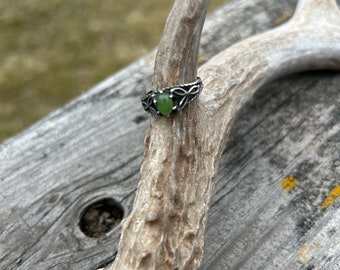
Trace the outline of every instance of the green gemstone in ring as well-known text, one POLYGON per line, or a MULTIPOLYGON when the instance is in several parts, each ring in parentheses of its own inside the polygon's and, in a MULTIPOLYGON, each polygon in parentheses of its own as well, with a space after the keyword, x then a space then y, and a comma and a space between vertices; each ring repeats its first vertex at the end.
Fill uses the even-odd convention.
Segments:
POLYGON ((160 93, 156 98, 156 106, 158 110, 162 115, 169 116, 172 111, 173 107, 173 101, 168 93, 160 93))
POLYGON ((186 106, 199 96, 203 89, 203 84, 200 78, 198 76, 195 82, 179 85, 166 87, 162 89, 158 90, 151 90, 146 93, 141 99, 143 107, 145 111, 154 115, 161 116, 169 116, 169 115, 182 110, 186 106))

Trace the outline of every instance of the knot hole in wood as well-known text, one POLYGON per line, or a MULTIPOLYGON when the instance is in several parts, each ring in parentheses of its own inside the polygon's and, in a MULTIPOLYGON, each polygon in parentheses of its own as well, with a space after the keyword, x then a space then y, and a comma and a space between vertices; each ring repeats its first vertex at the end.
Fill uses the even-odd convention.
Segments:
POLYGON ((112 198, 104 198, 91 203, 85 207, 81 214, 79 224, 80 229, 86 236, 94 238, 99 238, 111 231, 119 225, 122 220, 124 216, 124 211, 122 205, 112 198))

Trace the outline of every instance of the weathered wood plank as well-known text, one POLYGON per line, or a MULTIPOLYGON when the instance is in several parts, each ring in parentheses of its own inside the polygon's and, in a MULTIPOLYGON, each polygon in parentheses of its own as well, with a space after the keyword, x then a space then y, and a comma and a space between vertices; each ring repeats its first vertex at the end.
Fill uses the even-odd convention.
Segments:
POLYGON ((279 80, 259 90, 254 97, 243 109, 234 125, 230 138, 227 144, 216 185, 216 192, 207 227, 205 260, 201 269, 282 269, 303 269, 309 265, 326 269, 338 269, 335 264, 340 262, 339 202, 330 209, 321 209, 323 201, 332 189, 340 184, 340 174, 339 159, 340 155, 339 94, 339 73, 316 72, 296 75, 279 80), (291 175, 298 181, 287 193, 282 185, 284 179, 291 175), (326 267, 325 262, 333 259, 333 264, 326 267), (311 249, 315 249, 308 256, 304 254, 311 249), (333 250, 327 249, 333 245, 333 250))
MULTIPOLYGON (((323 209, 321 207, 331 190, 340 185, 340 143, 339 74, 334 72, 313 72, 289 76, 263 87, 243 108, 236 121, 221 162, 220 171, 216 180, 216 191, 208 219, 205 253, 202 269, 304 269, 308 268, 338 269, 340 258, 340 206, 339 201, 323 209), (284 179, 291 175, 298 181, 288 193, 281 185, 284 179)), ((101 238, 86 237, 80 230, 78 225, 81 214, 85 207, 98 199, 113 198, 123 206, 126 216, 130 210, 139 177, 139 168, 144 148, 143 141, 149 122, 139 103, 141 93, 150 88, 154 57, 152 53, 95 87, 85 94, 0 146, 0 232, 0 269, 94 269, 114 259, 120 231, 119 227, 101 238)), ((201 62, 238 40, 272 27, 293 11, 296 1, 285 1, 259 0, 249 1, 239 0, 220 10, 208 19, 202 37, 201 62)))

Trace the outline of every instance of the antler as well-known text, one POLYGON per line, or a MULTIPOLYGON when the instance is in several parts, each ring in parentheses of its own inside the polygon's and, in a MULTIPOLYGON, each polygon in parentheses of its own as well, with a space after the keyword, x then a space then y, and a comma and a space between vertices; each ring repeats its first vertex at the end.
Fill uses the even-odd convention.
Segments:
MULTIPOLYGON (((243 103, 261 86, 266 82, 284 74, 300 70, 327 68, 328 69, 340 69, 340 13, 334 0, 300 0, 294 16, 290 21, 275 29, 243 41, 218 54, 203 66, 198 72, 204 83, 205 87, 200 97, 186 109, 172 117, 152 117, 150 130, 146 138, 147 150, 145 154, 145 160, 141 169, 141 179, 136 196, 133 210, 130 215, 123 223, 123 231, 116 260, 110 269, 198 269, 202 257, 206 216, 213 191, 214 181, 222 151, 233 122, 243 103)), ((158 61, 154 84, 157 88, 173 84, 181 83, 185 80, 194 81, 195 72, 186 70, 193 68, 196 63, 192 60, 197 51, 187 52, 186 50, 197 46, 190 47, 183 36, 189 31, 180 32, 180 26, 178 25, 171 30, 175 32, 167 40, 168 31, 166 30, 157 56, 158 61), (171 54, 177 46, 181 47, 177 54, 171 54), (177 67, 176 64, 180 57, 183 61, 177 67)), ((188 40, 198 43, 197 32, 203 23, 202 13, 204 17, 208 2, 191 0, 187 1, 180 0, 175 2, 176 12, 186 12, 196 6, 190 18, 178 13, 176 19, 188 18, 182 21, 188 29, 196 28, 196 38, 188 40)))

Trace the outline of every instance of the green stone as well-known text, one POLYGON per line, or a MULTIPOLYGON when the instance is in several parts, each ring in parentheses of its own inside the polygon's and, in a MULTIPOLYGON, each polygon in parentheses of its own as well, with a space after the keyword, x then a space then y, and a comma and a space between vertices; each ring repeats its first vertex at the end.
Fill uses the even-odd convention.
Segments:
POLYGON ((173 102, 168 93, 160 93, 156 98, 156 104, 157 108, 162 115, 168 116, 172 111, 173 106, 173 102))

